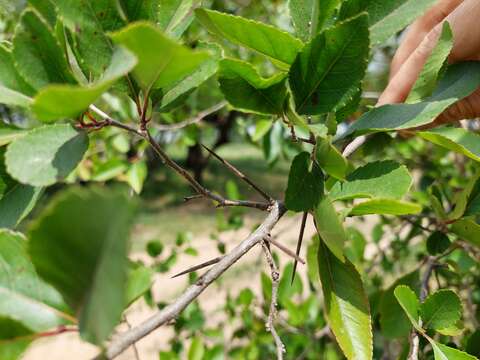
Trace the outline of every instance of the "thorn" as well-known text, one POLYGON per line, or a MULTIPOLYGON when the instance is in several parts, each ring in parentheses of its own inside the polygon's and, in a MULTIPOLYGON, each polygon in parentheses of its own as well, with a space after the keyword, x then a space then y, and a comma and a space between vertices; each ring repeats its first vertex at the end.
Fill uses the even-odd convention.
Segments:
POLYGON ((171 277, 171 279, 184 275, 188 274, 195 271, 202 269, 208 266, 213 265, 221 261, 223 257, 222 255, 222 257, 218 257, 200 264, 193 266, 179 273, 178 273, 171 277))
MULTIPOLYGON (((307 217, 308 217, 308 212, 304 212, 302 217, 302 221, 298 240, 297 242, 296 255, 298 257, 300 253, 301 247, 303 240, 307 217)), ((299 261, 295 260, 293 268, 292 276, 291 281, 291 286, 293 283, 295 278, 298 262, 299 261)))

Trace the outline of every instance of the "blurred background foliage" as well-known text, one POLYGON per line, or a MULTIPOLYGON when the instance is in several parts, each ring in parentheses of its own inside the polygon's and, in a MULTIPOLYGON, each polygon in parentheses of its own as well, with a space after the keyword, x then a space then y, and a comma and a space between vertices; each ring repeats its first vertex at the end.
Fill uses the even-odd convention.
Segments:
MULTIPOLYGON (((363 279, 369 294, 374 328, 374 359, 404 359, 408 353, 410 326, 393 295, 394 285, 407 284, 416 290, 420 285, 418 265, 426 256, 438 254, 431 237, 435 232, 435 216, 430 202, 433 195, 447 212, 453 207, 456 192, 463 188, 476 169, 472 162, 416 137, 393 139, 389 134, 376 134, 355 155, 352 161, 364 162, 391 158, 407 166, 415 176, 414 200, 424 206, 424 213, 406 218, 377 216, 361 218, 349 227, 348 257, 367 276, 363 279)), ((135 261, 147 264, 166 282, 182 258, 193 257, 204 260, 197 236, 215 243, 217 256, 225 253, 234 243, 225 243, 224 237, 246 225, 251 228, 261 219, 258 214, 239 209, 215 210, 205 202, 184 204, 183 198, 191 194, 190 188, 157 160, 144 143, 126 135, 114 127, 93 134, 88 156, 67 182, 98 182, 104 184, 127 183, 132 194, 141 194, 132 239, 134 253, 149 254, 135 261)), ((241 114, 228 108, 216 82, 213 77, 165 109, 155 108, 152 126, 156 138, 174 158, 194 173, 196 178, 208 187, 225 191, 229 198, 251 198, 255 196, 243 183, 237 182, 225 168, 209 156, 200 144, 211 147, 275 196, 281 198, 286 185, 290 160, 298 153, 300 146, 289 141, 289 129, 265 116, 241 114), (185 121, 193 123, 181 129, 165 130, 169 126, 185 121), (203 119, 196 121, 198 113, 209 112, 203 119)), ((224 298, 215 309, 204 310, 204 303, 193 302, 174 324, 174 333, 159 354, 159 359, 268 359, 274 357, 275 349, 270 334, 264 329, 271 288, 270 277, 260 271, 262 264, 260 258, 254 265, 231 271, 249 280, 240 287, 225 284, 231 277, 218 285, 224 298), (224 316, 213 316, 220 311, 224 316)), ((279 298, 280 315, 277 329, 288 350, 286 359, 339 359, 343 357, 326 325, 317 281, 308 280, 303 271, 290 284, 293 267, 290 260, 277 257, 282 273, 279 298)), ((442 267, 434 268, 438 288, 447 286, 456 290, 465 301, 464 317, 465 331, 457 339, 445 335, 444 343, 454 346, 459 343, 472 355, 480 356, 478 324, 480 320, 480 278, 477 252, 460 248, 449 254, 442 267)), ((282 0, 206 0, 203 6, 273 24, 285 30, 291 30, 287 2, 282 0)), ((388 78, 388 65, 402 34, 398 34, 381 47, 374 48, 364 85, 364 94, 360 108, 347 119, 352 121, 373 104, 388 78)), ((8 43, 26 1, 0 0, 0 40, 8 43)), ((101 99, 114 117, 125 120, 135 117, 135 106, 131 100, 111 92, 101 99)), ((224 42, 222 51, 253 63, 266 75, 274 72, 271 64, 252 52, 224 42)), ((182 39, 191 47, 204 47, 214 51, 221 51, 215 45, 197 41, 211 36, 194 21, 182 39)), ((2 122, 28 128, 32 120, 19 109, 0 106, 2 122)), ((315 267, 317 240, 314 236, 306 244, 309 267, 315 267)), ((142 300, 152 308, 161 308, 166 304, 149 291, 142 300)), ((57 185, 48 189, 34 213, 38 213, 55 192, 61 191, 64 185, 57 185)), ((294 232, 289 232, 288 244, 295 244, 294 232)), ((188 282, 195 281, 197 274, 191 273, 188 282)))

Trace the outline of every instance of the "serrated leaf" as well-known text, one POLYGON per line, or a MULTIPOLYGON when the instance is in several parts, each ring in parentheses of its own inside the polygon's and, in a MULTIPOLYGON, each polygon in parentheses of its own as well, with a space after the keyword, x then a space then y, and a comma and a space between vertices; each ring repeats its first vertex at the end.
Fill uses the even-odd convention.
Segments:
POLYGON ((52 2, 51 0, 28 0, 28 3, 35 8, 50 25, 50 26, 54 27, 55 26, 56 18, 56 14, 55 7, 52 2))
POLYGON ((8 228, 13 229, 30 213, 42 193, 42 188, 36 188, 26 185, 20 184, 12 179, 6 172, 4 158, 4 151, 0 149, 0 178, 2 183, 6 186, 3 193, 0 197, 0 228, 8 228))
POLYGON ((334 200, 345 200, 357 198, 385 198, 400 199, 407 193, 412 184, 413 180, 407 168, 394 161, 389 160, 373 162, 357 169, 348 175, 345 182, 337 182, 332 188, 330 192, 330 197, 334 200))
POLYGON ((79 65, 86 77, 90 81, 95 81, 101 78, 111 62, 111 58, 113 53, 113 46, 105 33, 115 31, 124 26, 125 23, 121 17, 117 7, 117 1, 107 0, 86 0, 82 1, 72 0, 51 0, 56 6, 58 14, 61 18, 65 26, 69 31, 69 35, 72 39, 74 44, 73 49, 77 58, 79 65))
POLYGON ((298 52, 303 46, 302 42, 289 34, 272 26, 240 17, 205 9, 197 9, 195 12, 196 17, 205 28, 214 35, 219 36, 237 44, 258 52, 266 56, 281 68, 286 69, 292 64, 298 52))
POLYGON ((316 163, 311 161, 309 152, 303 152, 294 157, 290 170, 288 180, 288 184, 285 196, 285 206, 290 210, 300 212, 313 210, 318 204, 320 200, 324 195, 324 179, 323 174, 316 163))
POLYGON ((459 350, 436 342, 430 338, 427 338, 431 344, 433 349, 434 353, 435 360, 477 360, 477 358, 464 352, 459 350))
POLYGON ((26 96, 30 96, 35 92, 32 88, 22 77, 17 70, 14 64, 14 60, 11 51, 4 46, 0 44, 0 84, 1 86, 11 90, 22 94, 26 96))
POLYGON ((8 144, 18 138, 22 136, 26 133, 26 130, 12 126, 4 124, 0 122, 0 147, 8 144))
POLYGON ((15 360, 20 359, 22 355, 33 339, 33 332, 19 322, 16 321, 7 317, 0 316, 0 359, 5 360, 15 360))
POLYGON ((88 137, 85 132, 75 130, 72 126, 65 124, 40 127, 30 130, 27 134, 11 143, 5 155, 5 159, 8 173, 15 179, 24 184, 35 186, 47 186, 63 179, 71 173, 82 159, 88 147, 88 137))
POLYGON ((450 290, 440 290, 427 297, 420 307, 420 312, 424 327, 428 329, 435 329, 433 330, 447 328, 455 324, 461 317, 462 308, 460 300, 457 294, 450 290))
POLYGON ((115 83, 119 79, 133 69, 137 62, 136 58, 129 52, 125 49, 119 48, 113 55, 112 62, 101 79, 94 83, 88 86, 62 85, 51 85, 44 88, 40 91, 34 99, 32 106, 32 110, 37 117, 44 122, 53 122, 53 121, 77 116, 84 111, 115 83))
POLYGON ((335 256, 342 261, 344 261, 343 250, 344 246, 347 241, 347 236, 343 224, 338 215, 329 197, 324 195, 314 210, 313 215, 315 220, 315 224, 318 234, 321 239, 335 256))
POLYGON ((480 248, 480 225, 475 222, 475 221, 468 218, 463 218, 453 223, 450 229, 451 231, 462 239, 480 248))
POLYGON ((297 36, 304 41, 308 41, 317 34, 319 15, 319 11, 321 1, 317 0, 288 0, 290 14, 295 31, 297 36))
POLYGON ((443 26, 442 32, 437 44, 429 57, 415 83, 406 101, 408 103, 414 103, 420 101, 425 98, 432 95, 435 88, 442 69, 445 64, 450 53, 453 47, 453 34, 448 22, 446 21, 443 26))
POLYGON ((16 68, 25 81, 35 89, 37 90, 51 83, 76 83, 70 71, 65 55, 52 30, 46 22, 39 16, 37 12, 31 9, 27 9, 22 15, 19 26, 16 29, 13 40, 13 55, 16 68))
POLYGON ((425 12, 430 6, 434 5, 436 0, 425 0, 420 2, 415 0, 393 0, 389 1, 369 1, 367 9, 369 16, 371 39, 373 45, 377 45, 383 42, 413 22, 418 17, 425 13, 425 12))
POLYGON ((348 162, 331 142, 327 139, 317 138, 316 160, 322 169, 329 175, 337 179, 345 179, 349 166, 348 162))
POLYGON ((363 202, 353 206, 349 214, 351 216, 360 216, 372 214, 391 215, 401 215, 416 214, 422 212, 422 206, 418 204, 405 201, 398 200, 385 198, 380 200, 380 198, 363 202))
POLYGON ((160 111, 169 111, 178 99, 188 94, 217 73, 219 65, 219 59, 221 54, 221 50, 217 45, 209 44, 205 49, 212 49, 212 57, 205 61, 196 69, 178 82, 167 89, 165 89, 165 94, 163 95, 160 103, 161 107, 160 111))
POLYGON ((363 14, 355 18, 328 29, 318 35, 302 49, 292 65, 289 75, 289 80, 296 106, 296 111, 300 114, 310 114, 308 115, 327 113, 333 111, 345 103, 345 94, 356 90, 364 76, 369 55, 368 22, 367 15, 363 14))
POLYGON ((27 240, 20 234, 1 228, 0 233, 0 274, 0 317, 7 317, 19 322, 33 331, 43 331, 57 326, 75 321, 73 317, 58 292, 39 278, 32 264, 27 249, 27 240))
POLYGON ((419 103, 411 104, 391 104, 378 107, 366 113, 350 126, 349 130, 342 136, 344 137, 353 133, 360 134, 383 131, 389 131, 405 129, 417 127, 432 123, 441 113, 454 103, 472 94, 480 85, 480 62, 465 62, 449 66, 444 76, 440 81, 432 96, 419 103))
POLYGON ((404 285, 400 285, 395 288, 394 293, 395 297, 414 327, 417 329, 421 329, 419 322, 420 318, 419 314, 420 310, 420 302, 417 296, 408 286, 404 285))
POLYGON ((466 156, 476 161, 480 161, 480 136, 473 132, 462 128, 443 127, 418 133, 419 136, 435 144, 466 156))
POLYGON ((12 106, 29 107, 32 102, 32 100, 30 97, 26 96, 21 93, 7 88, 2 86, 0 86, 0 104, 2 104, 12 106))
POLYGON ((144 22, 138 22, 112 34, 111 37, 115 43, 123 45, 137 57, 138 63, 133 72, 136 78, 144 89, 154 89, 167 87, 179 81, 189 74, 210 57, 208 53, 194 51, 169 39, 151 24, 144 22))
POLYGON ((419 274, 417 270, 401 277, 393 283, 393 284, 383 291, 379 306, 381 334, 386 338, 391 339, 405 337, 411 332, 411 323, 394 295, 394 290, 400 285, 406 285, 415 291, 419 292, 420 285, 419 274))
POLYGON ((192 22, 194 15, 193 9, 201 3, 201 0, 161 0, 158 2, 157 17, 157 22, 160 27, 165 33, 173 38, 178 39, 184 32, 192 22))
POLYGON ((233 107, 242 111, 263 114, 281 114, 286 97, 287 91, 286 84, 286 76, 283 72, 268 78, 264 78, 260 76, 253 66, 246 62, 232 59, 225 59, 220 62, 220 67, 219 78, 220 88, 226 99, 233 107))
POLYGON ((78 314, 80 334, 87 341, 100 345, 110 334, 119 321, 126 302, 126 286, 128 262, 127 257, 128 239, 133 213, 130 200, 125 196, 100 189, 95 190, 72 189, 55 197, 50 206, 46 208, 31 228, 29 235, 29 252, 39 275, 55 287, 62 295, 65 300, 78 314), (99 222, 98 218, 108 214, 109 222, 99 222))
POLYGON ((364 290, 361 277, 353 265, 347 258, 343 263, 321 243, 319 247, 318 256, 318 261, 320 277, 322 285, 325 303, 325 309, 329 325, 333 332, 345 356, 350 360, 365 360, 372 359, 373 353, 372 327, 368 300, 364 290))

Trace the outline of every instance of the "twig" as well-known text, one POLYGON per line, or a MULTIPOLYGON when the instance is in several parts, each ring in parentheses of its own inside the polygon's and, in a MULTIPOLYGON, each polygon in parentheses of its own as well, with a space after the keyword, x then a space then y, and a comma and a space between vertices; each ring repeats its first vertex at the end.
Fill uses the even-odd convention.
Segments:
POLYGON ((265 199, 269 202, 270 202, 274 199, 266 193, 266 192, 261 189, 255 184, 244 174, 234 166, 227 161, 221 157, 215 152, 213 150, 202 144, 202 147, 206 149, 206 150, 223 164, 233 173, 238 177, 248 184, 254 189, 265 199))
POLYGON ((276 330, 274 325, 277 314, 278 294, 278 289, 279 285, 280 275, 269 248, 266 241, 262 241, 262 248, 271 271, 272 286, 270 307, 269 309, 269 313, 266 324, 266 330, 270 332, 274 339, 276 345, 277 359, 279 360, 283 360, 283 355, 286 351, 285 346, 282 341, 276 330))
POLYGON ((342 153, 343 157, 348 157, 361 147, 366 141, 368 136, 364 135, 356 138, 348 144, 347 144, 342 153))
MULTIPOLYGON (((136 360, 140 360, 140 358, 138 350, 136 344, 132 344, 133 352, 134 350, 134 355, 136 360)), ((127 318, 125 314, 123 317, 125 322, 130 330, 132 327, 127 318)))
POLYGON ((262 224, 250 235, 238 245, 202 276, 172 303, 136 327, 114 338, 108 347, 105 355, 101 354, 94 359, 101 360, 104 356, 108 359, 113 359, 133 344, 149 334, 158 328, 174 319, 191 303, 213 282, 250 250, 264 239, 266 235, 268 235, 286 211, 283 204, 275 201, 269 214, 262 224))
POLYGON ((124 129, 141 137, 147 141, 161 160, 161 161, 187 180, 187 181, 197 193, 218 203, 218 207, 241 206, 259 209, 265 211, 270 208, 270 204, 261 202, 242 200, 230 200, 212 192, 204 187, 198 182, 193 177, 190 173, 174 161, 168 155, 153 138, 148 130, 139 130, 115 120, 98 108, 91 104, 90 109, 96 113, 104 119, 108 125, 124 129))
MULTIPOLYGON (((299 237, 297 242, 296 255, 299 256, 303 240, 307 217, 308 217, 308 212, 304 212, 302 217, 301 228, 300 227, 299 237)), ((295 261, 293 267, 292 277, 291 279, 291 283, 292 285, 295 278, 296 272, 296 271, 298 263, 299 262, 295 261)))
POLYGON ((227 105, 227 101, 223 101, 201 112, 196 116, 190 119, 185 120, 181 122, 173 124, 156 124, 154 127, 161 131, 169 131, 178 130, 188 126, 199 122, 208 116, 218 111, 227 105))
POLYGON ((294 260, 303 264, 305 264, 305 260, 301 258, 298 254, 296 254, 279 242, 274 239, 270 234, 268 234, 265 239, 265 241, 269 242, 287 255, 293 258, 294 260))

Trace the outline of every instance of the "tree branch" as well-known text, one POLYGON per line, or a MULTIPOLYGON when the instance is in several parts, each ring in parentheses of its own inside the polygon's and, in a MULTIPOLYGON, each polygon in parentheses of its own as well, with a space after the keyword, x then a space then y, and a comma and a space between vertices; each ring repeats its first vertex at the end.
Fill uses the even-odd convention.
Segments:
MULTIPOLYGON (((262 224, 250 235, 238 245, 202 276, 172 303, 139 325, 124 333, 117 336, 108 347, 105 355, 107 359, 113 359, 133 344, 149 334, 159 327, 174 319, 191 303, 213 282, 250 250, 262 241, 270 232, 286 211, 283 204, 277 201, 273 205, 269 214, 262 224)), ((98 360, 104 358, 103 353, 94 359, 98 360)))
POLYGON ((274 325, 277 314, 278 294, 278 290, 280 278, 280 275, 271 253, 270 249, 267 244, 267 243, 264 239, 262 242, 262 248, 266 258, 271 271, 272 288, 271 293, 271 298, 269 310, 269 313, 266 324, 266 330, 272 333, 276 345, 277 360, 283 360, 283 355, 286 351, 286 348, 276 330, 274 325))

